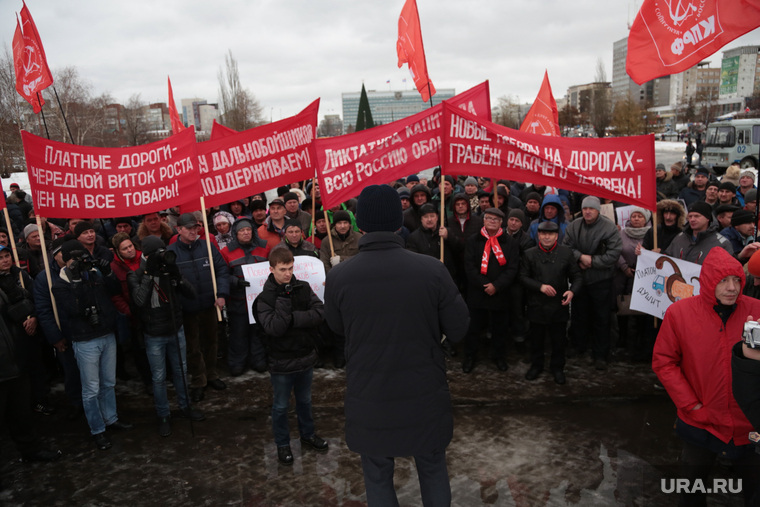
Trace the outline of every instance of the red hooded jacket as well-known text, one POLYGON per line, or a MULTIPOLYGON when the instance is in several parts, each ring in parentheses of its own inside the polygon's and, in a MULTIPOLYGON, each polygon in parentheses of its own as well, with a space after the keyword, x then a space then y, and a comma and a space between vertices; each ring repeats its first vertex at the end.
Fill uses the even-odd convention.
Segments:
POLYGON ((687 424, 708 431, 727 444, 733 438, 735 446, 749 444, 748 433, 754 430, 732 395, 731 347, 741 339, 743 326, 749 315, 756 319, 760 317, 760 301, 741 294, 736 301, 736 307, 724 325, 721 318, 714 308, 717 303, 714 289, 723 278, 734 275, 740 277, 742 290, 745 283, 745 276, 741 264, 722 248, 712 248, 706 257, 701 269, 699 295, 676 302, 667 310, 654 346, 653 369, 676 406, 678 417, 687 424), (696 410, 692 410, 699 402, 704 406, 696 410))

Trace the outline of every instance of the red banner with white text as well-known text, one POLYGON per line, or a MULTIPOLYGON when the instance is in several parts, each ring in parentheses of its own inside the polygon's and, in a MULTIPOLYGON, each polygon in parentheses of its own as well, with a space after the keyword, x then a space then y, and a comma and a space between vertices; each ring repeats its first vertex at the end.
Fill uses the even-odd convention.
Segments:
POLYGON ((199 144, 197 149, 202 191, 207 207, 218 206, 248 196, 297 181, 311 179, 314 174, 315 155, 314 149, 319 103, 318 98, 296 116, 222 137, 199 144))
POLYGON ((198 170, 196 161, 194 129, 190 128, 161 141, 131 148, 99 148, 74 145, 48 140, 22 130, 22 136, 35 212, 41 216, 52 218, 107 218, 156 212, 182 202, 199 199, 198 170))
POLYGON ((481 119, 451 105, 446 100, 443 104, 443 136, 444 148, 442 174, 464 174, 540 184, 607 198, 653 210, 656 205, 654 135, 596 139, 544 136, 510 129, 481 119))
MULTIPOLYGON (((374 184, 381 184, 440 165, 442 104, 438 105, 404 119, 351 134, 315 140, 318 164, 317 169, 323 206, 329 208, 358 195, 364 187, 374 184)), ((452 105, 487 120, 491 119, 489 84, 485 82, 457 95, 448 101, 452 105)))

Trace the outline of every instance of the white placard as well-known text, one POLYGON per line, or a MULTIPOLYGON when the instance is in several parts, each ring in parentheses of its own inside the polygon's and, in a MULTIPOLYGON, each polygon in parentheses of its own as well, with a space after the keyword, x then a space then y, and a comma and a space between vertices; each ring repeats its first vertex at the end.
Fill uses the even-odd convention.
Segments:
POLYGON ((675 301, 699 294, 700 285, 699 280, 701 265, 677 259, 658 253, 642 249, 637 261, 636 270, 630 306, 632 310, 637 310, 662 319, 668 307, 675 301))

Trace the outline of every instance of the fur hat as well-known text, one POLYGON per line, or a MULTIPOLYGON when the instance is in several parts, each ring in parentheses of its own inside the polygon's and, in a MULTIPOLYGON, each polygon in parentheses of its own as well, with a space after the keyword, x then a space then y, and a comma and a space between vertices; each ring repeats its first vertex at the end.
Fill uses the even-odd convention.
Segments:
POLYGON ((732 165, 727 168, 726 172, 722 178, 722 182, 730 182, 737 186, 739 185, 739 181, 741 176, 741 168, 737 166, 732 165))

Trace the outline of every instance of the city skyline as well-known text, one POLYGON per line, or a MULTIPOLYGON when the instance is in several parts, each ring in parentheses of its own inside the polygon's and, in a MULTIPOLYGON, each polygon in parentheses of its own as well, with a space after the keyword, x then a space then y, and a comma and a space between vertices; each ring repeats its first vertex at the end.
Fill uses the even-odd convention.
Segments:
MULTIPOLYGON (((146 103, 167 102, 166 76, 170 74, 178 107, 181 98, 202 97, 212 103, 218 102, 218 73, 229 49, 239 63, 241 83, 258 98, 267 121, 295 115, 317 97, 321 98, 320 116, 342 113, 341 93, 360 90, 363 82, 368 91, 411 90, 414 85, 407 67, 397 68, 396 46, 397 22, 403 2, 346 2, 330 0, 316 4, 299 0, 291 2, 258 2, 230 1, 212 9, 206 2, 170 0, 158 4, 137 0, 128 4, 79 0, 64 3, 51 0, 29 0, 28 6, 36 22, 52 71, 75 65, 82 79, 91 82, 94 94, 110 93, 118 104, 137 94, 146 103)), ((608 82, 612 77, 613 43, 627 35, 626 24, 633 21, 637 2, 608 2, 583 0, 573 3, 554 1, 532 3, 477 0, 464 4, 460 2, 417 0, 430 76, 437 88, 454 88, 459 92, 489 79, 493 106, 502 95, 524 104, 534 100, 546 68, 555 97, 560 100, 571 86, 594 81, 598 58, 604 63, 608 82)), ((10 49, 15 24, 12 15, 22 7, 21 1, 5 0, 0 7, 4 21, 0 31, 5 46, 10 49)), ((760 30, 754 30, 722 49, 760 43, 760 30)), ((720 67, 721 50, 710 58, 713 67, 720 67)))

